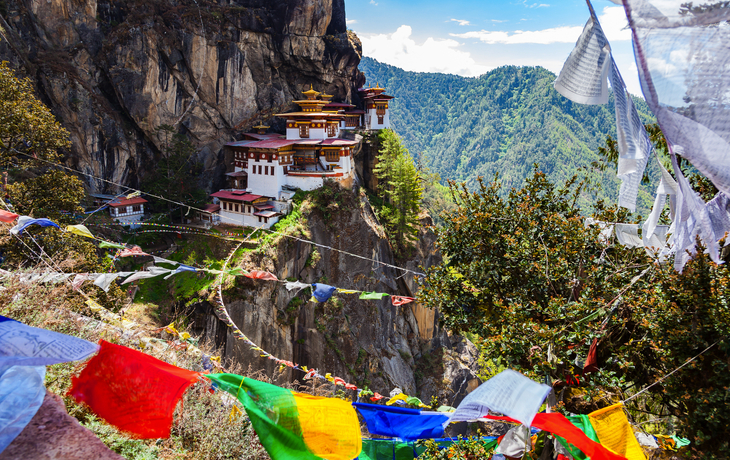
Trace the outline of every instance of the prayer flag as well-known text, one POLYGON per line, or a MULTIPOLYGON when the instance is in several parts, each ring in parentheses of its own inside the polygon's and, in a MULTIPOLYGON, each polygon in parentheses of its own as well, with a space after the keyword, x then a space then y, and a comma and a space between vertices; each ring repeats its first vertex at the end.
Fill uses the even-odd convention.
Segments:
POLYGON ((153 266, 149 267, 147 271, 142 271, 134 273, 123 281, 122 284, 127 284, 140 279, 151 278, 159 276, 163 274, 169 274, 173 270, 153 266))
POLYGON ((531 450, 532 445, 531 443, 530 428, 524 425, 519 425, 512 428, 504 435, 494 453, 499 453, 507 457, 511 457, 522 458, 526 449, 531 450))
POLYGON ((275 275, 271 273, 266 271, 252 270, 247 274, 243 275, 249 278, 256 279, 265 280, 278 281, 278 279, 275 275))
POLYGON ((94 280, 94 284, 99 287, 106 292, 108 292, 110 286, 115 279, 119 277, 123 273, 104 273, 106 274, 101 274, 94 280))
MULTIPOLYGON (((593 428, 587 415, 568 416, 567 418, 572 424, 580 429, 588 438, 597 443, 599 442, 598 436, 593 428)), ((559 444, 566 448, 569 454, 576 460, 587 460, 587 456, 578 448, 570 443, 563 437, 556 435, 554 435, 559 444)))
POLYGON ((610 57, 610 47, 598 21, 591 17, 585 25, 582 33, 554 83, 555 89, 565 97, 575 102, 585 104, 604 104, 608 102, 608 86, 607 81, 610 57))
POLYGON ((126 248, 121 252, 120 257, 139 256, 148 256, 150 255, 142 251, 142 249, 138 246, 134 246, 130 248, 126 248))
POLYGON ((96 352, 98 348, 96 344, 71 336, 43 329, 32 327, 0 315, 0 372, 12 366, 42 366, 83 359, 96 352))
POLYGON ((487 414, 490 409, 504 414, 530 427, 533 419, 546 396, 552 390, 549 386, 535 382, 515 371, 508 369, 488 380, 466 396, 452 416, 452 421, 467 421, 477 419, 487 414))
POLYGON ((73 225, 67 226, 66 230, 71 233, 81 236, 94 239, 94 237, 87 227, 81 224, 73 225))
POLYGON ((107 241, 101 241, 99 245, 100 248, 112 248, 121 249, 125 249, 127 248, 123 245, 107 241))
MULTIPOLYGON (((554 411, 553 413, 540 413, 535 416, 531 425, 532 427, 549 432, 565 439, 585 454, 592 460, 626 460, 625 458, 617 454, 586 436, 586 434, 573 424, 563 415, 554 411)), ((519 422, 511 417, 487 416, 484 419, 501 420, 515 422, 519 422)))
POLYGON ((174 265, 178 265, 181 263, 179 262, 170 260, 156 256, 153 256, 154 262, 155 264, 164 263, 174 265))
POLYGON ((399 393, 389 399, 386 403, 386 405, 390 406, 400 401, 401 401, 401 404, 405 403, 405 402, 408 398, 408 396, 403 393, 399 393))
POLYGON ((0 370, 0 453, 18 436, 33 417, 41 406, 46 393, 44 385, 45 366, 13 366, 3 372, 0 370))
POLYGON ((393 295, 395 296, 391 296, 392 305, 394 306, 398 306, 412 302, 416 299, 415 298, 403 296, 397 296, 393 295))
POLYGON ((13 221, 19 217, 20 216, 14 213, 2 210, 0 210, 0 222, 12 223, 13 221))
POLYGON ((445 426, 449 421, 449 416, 443 413, 422 411, 417 409, 399 408, 373 404, 359 403, 353 403, 366 422, 368 430, 371 434, 394 437, 409 440, 436 438, 443 436, 445 426))
POLYGON ((34 218, 27 216, 20 216, 17 223, 13 228, 10 229, 10 233, 15 235, 20 234, 30 225, 38 225, 42 227, 48 227, 52 226, 61 229, 57 224, 50 220, 45 218, 34 219, 34 218))
POLYGON ((647 460, 625 415, 622 402, 608 407, 592 412, 588 416, 601 444, 616 453, 625 457, 629 460, 647 460))
POLYGON ((72 379, 72 387, 68 393, 78 402, 87 404, 92 411, 109 423, 138 438, 144 439, 169 437, 175 408, 185 390, 198 379, 199 373, 182 369, 135 350, 100 340, 101 350, 87 365, 80 374, 72 379))
POLYGON ((344 294, 355 294, 360 292, 361 291, 345 289, 337 288, 337 290, 336 292, 344 294))
POLYGON ((312 283, 313 289, 313 297, 319 302, 326 302, 333 294, 337 288, 335 287, 320 283, 312 283))
POLYGON ((303 289, 312 287, 311 284, 303 283, 302 283, 298 281, 293 281, 295 282, 286 282, 285 286, 288 291, 296 290, 295 293, 297 293, 303 289))
POLYGON ((379 300, 385 297, 390 295, 386 293, 368 292, 364 292, 360 294, 359 299, 379 300))
POLYGON ((362 445, 361 436, 357 414, 351 404, 337 398, 325 398, 298 393, 266 383, 232 374, 212 374, 205 376, 215 382, 219 387, 233 395, 243 404, 261 443, 273 460, 300 460, 324 458, 331 460, 351 460, 360 454, 362 445))

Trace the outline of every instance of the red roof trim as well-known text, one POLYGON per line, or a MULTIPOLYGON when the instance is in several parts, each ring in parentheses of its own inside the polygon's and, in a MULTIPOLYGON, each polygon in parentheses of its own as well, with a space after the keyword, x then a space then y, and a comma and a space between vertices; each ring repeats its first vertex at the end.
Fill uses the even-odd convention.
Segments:
POLYGON ((260 195, 256 195, 248 193, 247 194, 239 195, 234 194, 234 192, 221 190, 210 195, 212 197, 216 197, 220 199, 235 201, 246 202, 252 202, 263 197, 260 195))
POLYGON ((122 197, 123 198, 118 198, 108 203, 111 207, 129 206, 133 205, 147 203, 148 201, 140 197, 136 197, 129 199, 122 197))

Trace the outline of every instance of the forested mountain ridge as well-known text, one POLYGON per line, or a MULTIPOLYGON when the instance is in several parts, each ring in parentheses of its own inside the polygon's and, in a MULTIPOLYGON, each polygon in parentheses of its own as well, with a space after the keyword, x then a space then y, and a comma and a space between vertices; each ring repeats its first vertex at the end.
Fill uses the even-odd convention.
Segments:
MULTIPOLYGON (((563 181, 577 172, 579 167, 590 168, 593 161, 599 160, 598 147, 604 145, 606 136, 616 134, 613 98, 606 105, 583 105, 573 103, 555 91, 552 84, 556 76, 545 68, 505 66, 495 69, 477 78, 470 78, 444 74, 410 72, 364 57, 359 67, 371 85, 378 84, 395 97, 391 105, 391 125, 403 139, 411 154, 421 157, 421 161, 444 180, 464 181, 473 188, 479 175, 491 180, 498 171, 506 189, 519 186, 530 173, 535 162, 554 181, 563 181)), ((609 167, 606 171, 592 171, 593 178, 602 184, 602 189, 583 198, 583 205, 599 197, 615 203, 619 183, 613 169, 609 167)), ((638 210, 645 213, 652 201, 653 186, 644 186, 640 192, 638 210)), ((643 100, 635 98, 636 105, 645 122, 653 121, 653 117, 643 100)))

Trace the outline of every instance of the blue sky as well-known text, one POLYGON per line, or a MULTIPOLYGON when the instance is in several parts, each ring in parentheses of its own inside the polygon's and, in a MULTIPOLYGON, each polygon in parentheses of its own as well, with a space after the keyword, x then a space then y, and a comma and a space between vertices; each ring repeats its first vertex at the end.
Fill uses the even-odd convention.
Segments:
MULTIPOLYGON (((364 54, 380 61, 412 71, 449 73, 467 76, 476 76, 503 65, 537 65, 545 67, 557 74, 573 47, 589 15, 585 0, 508 0, 502 1, 486 0, 346 0, 348 27, 356 32, 362 41, 364 54)), ((614 57, 631 93, 641 95, 631 44, 631 36, 622 7, 607 0, 594 0, 593 5, 611 45, 614 57)))

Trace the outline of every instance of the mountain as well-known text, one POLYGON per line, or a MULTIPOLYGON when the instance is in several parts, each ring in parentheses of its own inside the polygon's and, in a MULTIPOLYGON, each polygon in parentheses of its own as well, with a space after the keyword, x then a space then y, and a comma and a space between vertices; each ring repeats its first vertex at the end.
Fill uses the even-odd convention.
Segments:
MULTIPOLYGON (((587 105, 575 104, 555 91, 552 84, 556 76, 545 68, 505 66, 495 69, 477 78, 470 78, 444 74, 410 72, 364 57, 359 67, 371 85, 379 84, 395 97, 391 105, 391 126, 403 139, 411 154, 419 156, 423 164, 446 180, 462 181, 473 188, 479 176, 491 180, 498 172, 506 190, 519 186, 530 173, 535 162, 554 181, 564 181, 583 168, 591 169, 591 163, 600 159, 598 147, 604 145, 606 137, 616 135, 613 97, 604 105, 587 105)), ((581 205, 587 205, 599 197, 615 203, 620 182, 616 177, 614 169, 609 167, 606 171, 590 171, 592 179, 601 183, 601 189, 583 196, 581 205)), ((638 201, 638 211, 645 214, 652 201, 653 186, 643 186, 638 201)), ((634 98, 636 106, 645 122, 653 122, 653 116, 642 99, 634 98)))

